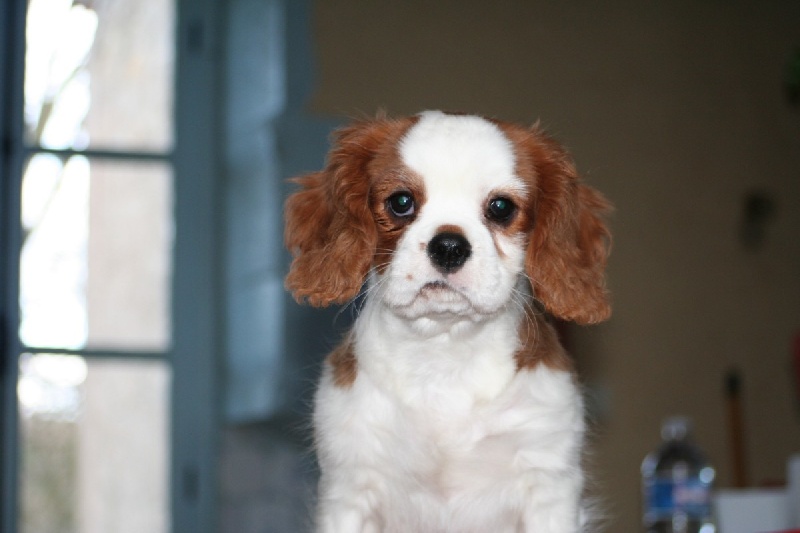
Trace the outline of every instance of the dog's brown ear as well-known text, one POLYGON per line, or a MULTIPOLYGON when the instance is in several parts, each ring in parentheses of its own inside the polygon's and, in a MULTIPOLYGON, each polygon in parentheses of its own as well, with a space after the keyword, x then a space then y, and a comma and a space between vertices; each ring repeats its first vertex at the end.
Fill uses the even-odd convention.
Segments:
POLYGON ((298 302, 305 300, 312 305, 322 307, 335 303, 346 303, 357 295, 372 264, 377 240, 377 233, 370 206, 370 189, 369 162, 386 139, 394 123, 385 118, 355 123, 335 133, 334 143, 325 168, 321 171, 293 179, 301 188, 287 199, 285 206, 285 244, 294 256, 285 283, 298 302))
POLYGON ((584 324, 596 323, 607 319, 611 313, 609 298, 605 283, 605 268, 610 248, 610 234, 604 219, 611 209, 610 204, 600 193, 581 183, 574 165, 567 153, 560 145, 536 128, 525 135, 524 148, 533 167, 535 192, 531 208, 534 222, 526 256, 526 271, 530 278, 535 296, 551 314, 558 318, 584 324))

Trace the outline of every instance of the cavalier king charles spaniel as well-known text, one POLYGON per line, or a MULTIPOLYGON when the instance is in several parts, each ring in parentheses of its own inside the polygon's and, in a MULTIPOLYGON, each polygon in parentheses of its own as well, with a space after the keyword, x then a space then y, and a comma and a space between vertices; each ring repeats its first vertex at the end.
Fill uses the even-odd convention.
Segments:
POLYGON ((585 426, 582 398, 573 368, 548 317, 589 325, 605 320, 611 313, 603 274, 611 240, 604 218, 611 206, 599 193, 582 183, 566 150, 540 130, 470 115, 429 112, 399 120, 383 117, 357 122, 337 132, 324 170, 295 179, 300 188, 287 199, 285 241, 294 257, 285 283, 298 301, 317 306, 348 303, 363 293, 363 304, 351 332, 327 358, 314 404, 315 445, 321 472, 317 518, 317 530, 327 533, 391 532, 396 533, 571 533, 587 530, 582 455, 585 426))

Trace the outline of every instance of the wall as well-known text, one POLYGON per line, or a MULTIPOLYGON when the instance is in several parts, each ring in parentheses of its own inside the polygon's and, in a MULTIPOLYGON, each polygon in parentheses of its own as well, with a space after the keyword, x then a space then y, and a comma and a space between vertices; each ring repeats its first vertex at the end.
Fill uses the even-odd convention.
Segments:
POLYGON ((591 462, 609 515, 609 531, 636 531, 638 523, 638 467, 643 456, 657 444, 661 418, 679 412, 694 418, 697 439, 718 466, 720 486, 732 483, 722 378, 732 366, 742 371, 749 471, 754 482, 783 479, 786 456, 800 449, 800 419, 789 373, 790 342, 800 328, 800 112, 786 103, 782 86, 787 60, 800 41, 800 4, 794 1, 758 2, 687 1, 541 2, 464 0, 387 2, 345 0, 315 2, 313 24, 319 77, 311 105, 316 114, 333 116, 373 114, 379 107, 398 115, 430 108, 471 111, 529 123, 540 117, 544 125, 571 148, 580 170, 615 202, 614 250, 608 273, 616 307, 613 319, 602 326, 575 331, 574 349, 593 400, 596 423, 591 462), (746 249, 739 240, 744 194, 753 189, 768 191, 778 207, 759 250, 746 249))

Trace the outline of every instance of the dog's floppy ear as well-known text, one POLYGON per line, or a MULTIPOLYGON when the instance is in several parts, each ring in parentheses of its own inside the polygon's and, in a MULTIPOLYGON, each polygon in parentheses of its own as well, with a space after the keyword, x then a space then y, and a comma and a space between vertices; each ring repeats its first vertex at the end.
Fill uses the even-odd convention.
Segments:
POLYGON ((532 206, 534 222, 527 251, 525 268, 533 286, 535 296, 551 314, 558 318, 584 324, 601 322, 610 316, 611 310, 605 283, 605 267, 610 248, 610 233, 604 221, 611 207, 607 200, 599 193, 581 182, 573 163, 563 148, 536 127, 525 136, 524 148, 535 173, 535 189, 532 206))
POLYGON ((299 303, 305 300, 312 305, 322 307, 335 303, 345 303, 357 295, 372 264, 377 240, 377 233, 370 206, 370 188, 369 163, 385 140, 394 122, 384 119, 357 122, 334 133, 334 143, 325 168, 321 171, 293 179, 301 188, 287 199, 285 206, 285 244, 294 256, 285 284, 299 303))

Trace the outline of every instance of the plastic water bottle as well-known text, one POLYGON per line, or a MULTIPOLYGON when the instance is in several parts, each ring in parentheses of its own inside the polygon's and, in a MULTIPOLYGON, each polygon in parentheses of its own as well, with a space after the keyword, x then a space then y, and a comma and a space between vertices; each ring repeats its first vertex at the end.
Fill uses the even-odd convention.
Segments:
POLYGON ((642 463, 643 513, 644 530, 648 533, 716 533, 711 507, 712 487, 715 476, 715 471, 703 454, 690 440, 690 423, 686 417, 672 417, 664 421, 662 428, 662 443, 656 451, 649 454, 642 463))

